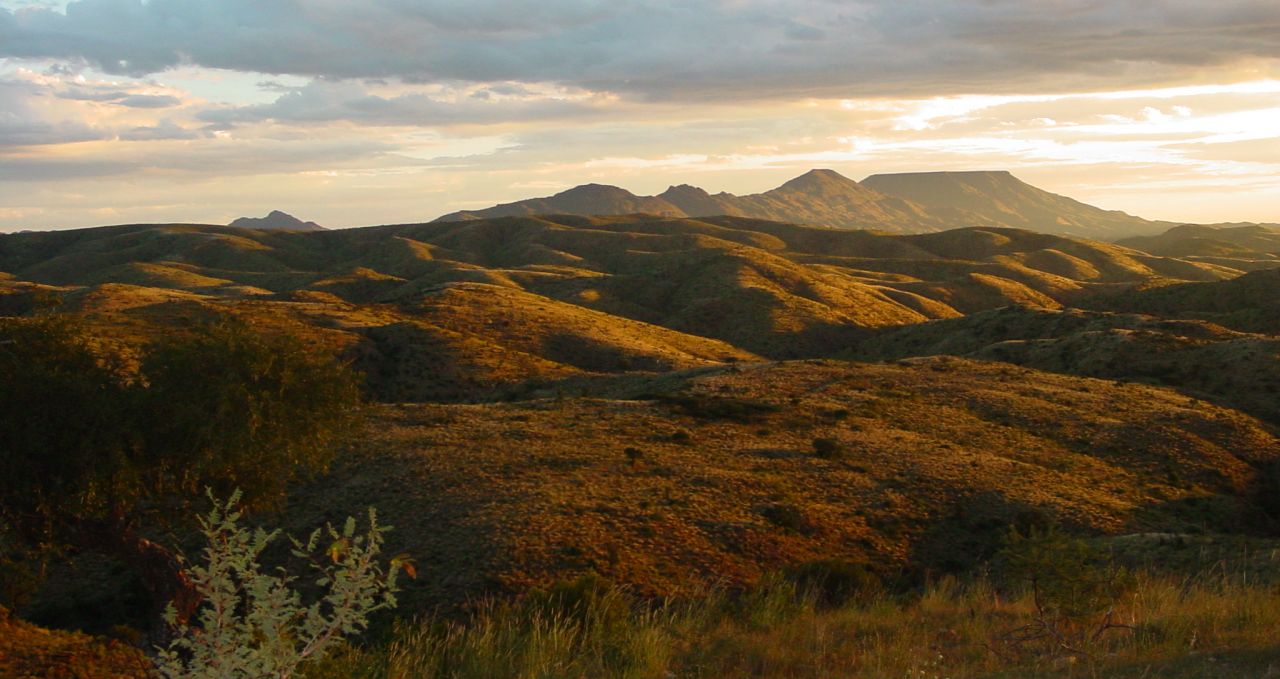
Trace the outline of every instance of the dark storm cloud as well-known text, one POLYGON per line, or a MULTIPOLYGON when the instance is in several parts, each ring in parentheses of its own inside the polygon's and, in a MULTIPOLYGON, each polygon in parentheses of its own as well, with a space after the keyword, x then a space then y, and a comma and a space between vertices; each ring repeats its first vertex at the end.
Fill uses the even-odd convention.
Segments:
POLYGON ((79 0, 62 12, 37 8, 0 12, 0 55, 82 60, 110 73, 144 75, 187 64, 244 71, 336 78, 399 78, 409 82, 466 81, 551 82, 667 100, 750 99, 803 95, 889 95, 1128 86, 1178 80, 1191 69, 1280 56, 1280 4, 1272 0, 1149 0, 1142 2, 1107 2, 1099 0, 867 0, 862 2, 729 0, 653 1, 543 0, 519 3, 496 0, 371 0, 364 2, 305 0, 79 0))

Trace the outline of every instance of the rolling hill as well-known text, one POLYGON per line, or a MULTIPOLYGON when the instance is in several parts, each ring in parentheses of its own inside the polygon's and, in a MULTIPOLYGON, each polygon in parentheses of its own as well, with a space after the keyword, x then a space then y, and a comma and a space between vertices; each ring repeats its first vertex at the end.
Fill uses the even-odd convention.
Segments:
POLYGON ((1225 226, 1203 225, 1183 225, 1172 228, 1160 235, 1125 239, 1120 244, 1160 255, 1176 257, 1197 261, 1220 264, 1244 270, 1260 270, 1280 267, 1280 228, 1270 225, 1247 225, 1225 226))
MULTIPOLYGON (((56 292, 72 304, 85 295, 135 297, 150 289, 190 292, 185 307, 236 308, 270 319, 269 307, 332 340, 335 332, 360 331, 338 343, 367 357, 386 356, 386 342, 436 347, 426 364, 471 356, 468 372, 487 388, 523 377, 560 377, 577 371, 668 370, 707 360, 828 356, 877 328, 911 324, 1014 304, 1056 308, 1103 293, 1158 283, 1224 280, 1240 272, 1213 265, 1159 257, 1113 245, 1011 229, 967 229, 907 236, 807 227, 748 218, 566 217, 518 217, 310 232, 256 230, 200 225, 141 225, 0 236, 0 268, 13 277, 0 283, 8 307, 19 308, 56 292), (500 355, 527 357, 498 369, 500 355), (578 346, 584 356, 566 357, 570 346, 578 346), (512 331, 501 331, 497 318, 507 319, 512 331)), ((183 304, 165 303, 161 314, 125 300, 113 304, 127 314, 171 319, 183 304)))
POLYGON ((948 355, 1007 362, 1046 371, 1170 386, 1280 425, 1280 337, 1234 331, 1205 321, 1168 319, 1149 315, 1089 311, 1007 307, 956 318, 887 330, 858 344, 845 355, 859 360, 882 361, 914 357, 948 355))

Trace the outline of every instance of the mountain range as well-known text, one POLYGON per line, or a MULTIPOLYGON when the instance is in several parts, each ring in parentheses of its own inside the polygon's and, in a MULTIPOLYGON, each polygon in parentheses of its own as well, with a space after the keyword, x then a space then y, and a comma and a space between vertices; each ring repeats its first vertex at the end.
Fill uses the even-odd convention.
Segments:
POLYGON ((849 229, 866 229, 898 233, 920 233, 974 226, 996 226, 1101 239, 1151 234, 1173 227, 1175 223, 1148 220, 1117 211, 1109 211, 1033 187, 1006 171, 936 172, 873 175, 858 183, 830 169, 814 169, 767 192, 741 196, 723 192, 713 194, 689 184, 673 186, 657 196, 639 196, 616 186, 585 184, 551 196, 498 205, 485 209, 455 212, 440 217, 437 222, 539 214, 613 215, 642 213, 673 217, 735 216, 849 229))

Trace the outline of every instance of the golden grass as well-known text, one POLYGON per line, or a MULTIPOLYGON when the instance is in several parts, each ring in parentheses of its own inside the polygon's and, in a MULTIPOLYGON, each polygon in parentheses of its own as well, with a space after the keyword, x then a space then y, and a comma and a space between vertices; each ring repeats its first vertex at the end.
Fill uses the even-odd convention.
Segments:
POLYGON ((101 639, 78 633, 48 630, 11 618, 8 611, 0 606, 0 676, 12 679, 46 679, 63 677, 81 679, 118 679, 147 676, 148 663, 140 651, 121 642, 101 639))
POLYGON ((949 578, 934 583, 917 595, 885 596, 828 609, 781 580, 741 596, 718 595, 652 607, 630 607, 626 592, 613 589, 581 610, 557 611, 513 604, 487 606, 463 622, 432 621, 398 625, 387 642, 363 649, 351 648, 310 669, 306 677, 448 677, 452 679, 551 677, 629 678, 706 677, 918 679, 975 679, 1051 677, 1179 677, 1202 679, 1280 677, 1280 646, 1274 634, 1280 626, 1280 591, 1229 577, 1189 587, 1176 578, 1146 575, 1121 597, 1115 612, 1126 628, 1107 632, 1086 649, 1067 653, 1044 645, 1017 645, 1007 640, 1010 631, 1034 618, 1031 596, 998 592, 983 580, 962 584, 949 578))

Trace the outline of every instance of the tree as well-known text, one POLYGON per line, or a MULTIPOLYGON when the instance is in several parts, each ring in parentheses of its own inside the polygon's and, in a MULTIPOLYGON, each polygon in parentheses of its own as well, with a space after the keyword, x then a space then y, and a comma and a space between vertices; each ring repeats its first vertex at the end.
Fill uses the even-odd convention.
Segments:
POLYGON ((1131 628, 1116 621, 1116 608, 1122 596, 1132 585, 1132 578, 1125 570, 1112 565, 1105 551, 1082 538, 1068 535, 1051 525, 1044 528, 1033 527, 1025 534, 1015 528, 1010 531, 1006 545, 999 556, 1007 576, 1029 588, 1034 609, 1032 621, 1004 635, 1003 640, 1013 647, 1039 644, 1052 655, 1067 654, 1091 655, 1092 648, 1108 631, 1131 628))
POLYGON ((362 407, 357 380, 349 369, 292 337, 260 334, 238 321, 226 319, 196 327, 144 349, 136 368, 131 368, 125 356, 95 341, 81 323, 61 315, 26 319, 0 319, 0 520, 28 546, 85 548, 115 556, 139 574, 158 605, 175 600, 180 619, 188 616, 200 599, 171 552, 143 535, 142 528, 164 525, 170 516, 188 516, 191 503, 207 485, 219 490, 245 487, 249 509, 279 504, 290 482, 326 467, 338 442, 358 427, 362 407))

